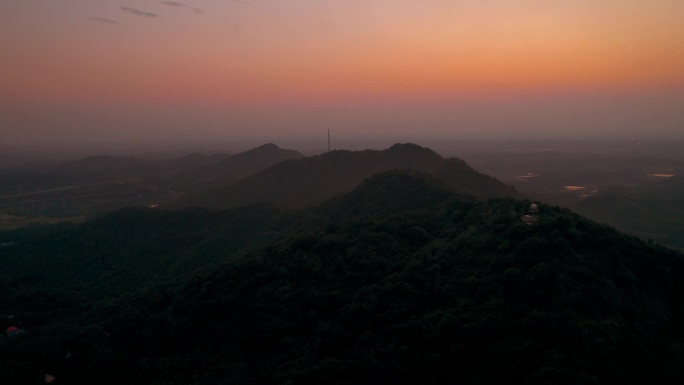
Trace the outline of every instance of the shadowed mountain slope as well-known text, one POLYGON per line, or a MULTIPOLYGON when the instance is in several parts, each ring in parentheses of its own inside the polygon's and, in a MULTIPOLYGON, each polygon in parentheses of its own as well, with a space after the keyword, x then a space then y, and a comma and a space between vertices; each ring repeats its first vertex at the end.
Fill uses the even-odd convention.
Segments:
POLYGON ((32 218, 63 216, 83 217, 128 206, 145 205, 161 205, 171 202, 181 195, 218 187, 259 171, 287 159, 294 159, 303 157, 298 151, 281 149, 273 144, 267 144, 233 156, 221 153, 212 155, 192 154, 176 158, 157 160, 145 160, 131 157, 109 156, 92 156, 76 160, 27 164, 0 170, 0 198, 4 199, 0 204, 5 209, 23 204, 30 210, 20 210, 19 214, 28 222, 32 218), (78 202, 71 200, 71 206, 58 209, 52 207, 55 200, 72 198, 79 197, 78 202), (40 206, 34 202, 44 202, 40 206))
MULTIPOLYGON (((385 215, 402 211, 431 208, 459 196, 456 191, 446 186, 443 182, 427 173, 410 170, 392 170, 376 174, 365 180, 355 189, 330 200, 319 207, 317 211, 330 220, 350 219, 355 217, 385 215)), ((460 196, 463 200, 467 197, 460 196)))
POLYGON ((298 215, 269 208, 253 206, 218 212, 201 209, 174 211, 163 211, 140 207, 122 209, 106 216, 81 224, 64 223, 59 225, 32 228, 28 227, 8 232, 0 232, 0 262, 6 266, 0 279, 0 288, 6 295, 0 306, 0 314, 10 314, 18 310, 48 312, 54 310, 78 309, 96 299, 114 300, 128 293, 155 286, 224 262, 266 242, 280 240, 298 220, 298 215))
POLYGON ((192 176, 196 178, 211 178, 225 183, 234 180, 242 178, 255 173, 287 159, 298 159, 304 157, 299 151, 283 149, 274 144, 266 144, 241 153, 231 156, 214 163, 198 167, 180 176, 185 177, 192 176))
POLYGON ((4 268, 0 283, 4 298, 0 307, 1 328, 20 323, 25 332, 17 337, 0 336, 0 382, 11 384, 41 382, 46 371, 65 384, 243 384, 248 385, 369 384, 675 384, 684 381, 684 303, 679 293, 684 292, 684 256, 623 234, 562 209, 541 205, 539 221, 532 227, 519 219, 530 203, 502 198, 484 199, 460 196, 435 177, 414 171, 387 171, 366 180, 357 188, 313 210, 294 213, 256 207, 218 212, 194 209, 177 212, 130 208, 79 226, 64 225, 0 232, 0 259, 4 268))

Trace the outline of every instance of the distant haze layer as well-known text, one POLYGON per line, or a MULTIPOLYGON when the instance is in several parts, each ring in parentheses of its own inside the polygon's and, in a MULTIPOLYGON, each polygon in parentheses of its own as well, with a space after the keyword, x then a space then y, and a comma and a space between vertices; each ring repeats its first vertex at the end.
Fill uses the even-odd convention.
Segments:
POLYGON ((253 138, 311 137, 329 128, 346 135, 386 136, 505 137, 684 138, 684 29, 680 28, 684 3, 677 0, 634 1, 628 0, 557 2, 535 0, 471 1, 423 0, 280 1, 266 0, 191 0, 178 2, 139 0, 134 2, 70 0, 47 2, 40 0, 11 0, 0 3, 0 132, 4 141, 55 140, 99 140, 160 137, 253 138))

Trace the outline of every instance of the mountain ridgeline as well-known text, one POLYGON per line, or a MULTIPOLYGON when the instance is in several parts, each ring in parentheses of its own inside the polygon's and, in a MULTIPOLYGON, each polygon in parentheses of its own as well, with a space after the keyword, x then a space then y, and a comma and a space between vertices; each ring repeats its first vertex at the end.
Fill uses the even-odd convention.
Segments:
POLYGON ((371 150, 361 151, 333 151, 317 156, 285 161, 226 186, 186 197, 177 202, 173 207, 189 207, 196 206, 218 208, 236 207, 250 204, 265 203, 287 208, 300 208, 320 204, 337 195, 351 191, 366 178, 384 171, 399 169, 409 169, 424 172, 434 176, 447 186, 457 192, 483 197, 521 197, 515 190, 491 177, 477 172, 461 160, 454 158, 444 159, 432 150, 412 144, 397 144, 384 151, 371 150))
POLYGON ((36 162, 0 169, 0 214, 6 215, 7 221, 0 221, 0 228, 14 228, 33 223, 54 223, 66 219, 80 221, 125 207, 136 206, 161 206, 169 204, 181 196, 220 187, 272 166, 284 160, 302 158, 302 154, 293 150, 282 149, 273 144, 266 144, 235 155, 220 153, 209 155, 193 153, 186 155, 176 153, 168 154, 142 154, 137 157, 107 156, 91 156, 75 160, 36 162))
MULTIPOLYGON (((294 384, 676 384, 684 382, 684 280, 684 255, 593 222, 565 209, 539 204, 539 219, 531 225, 521 220, 531 202, 502 196, 512 191, 456 160, 445 160, 421 147, 400 145, 385 151, 333 152, 316 157, 288 160, 242 180, 252 188, 273 179, 334 165, 349 184, 362 173, 353 174, 348 165, 382 169, 344 192, 313 206, 312 195, 295 203, 311 205, 301 211, 260 205, 217 210, 193 208, 174 211, 145 208, 130 208, 84 223, 35 227, 0 232, 0 286, 5 298, 0 304, 0 327, 13 332, 0 337, 0 384, 40 384, 49 372, 58 384, 243 384, 247 385, 294 384), (418 165, 407 162, 409 153, 418 165)), ((312 183, 319 200, 334 189, 312 183)))
POLYGON ((195 176, 204 177, 210 177, 218 179, 236 180, 245 177, 274 165, 282 161, 290 159, 298 159, 304 157, 299 151, 283 149, 274 144, 266 144, 241 153, 240 153, 201 168, 196 168, 191 171, 195 176))
POLYGON ((298 151, 282 149, 273 144, 267 144, 233 155, 220 153, 212 155, 191 154, 177 158, 158 160, 116 156, 91 156, 79 159, 60 162, 39 162, 35 164, 27 164, 6 169, 0 169, 0 193, 24 193, 32 190, 63 187, 76 184, 89 184, 147 177, 159 179, 163 177, 165 183, 172 185, 195 184, 201 181, 213 181, 217 183, 231 182, 260 171, 284 160, 304 157, 298 151))

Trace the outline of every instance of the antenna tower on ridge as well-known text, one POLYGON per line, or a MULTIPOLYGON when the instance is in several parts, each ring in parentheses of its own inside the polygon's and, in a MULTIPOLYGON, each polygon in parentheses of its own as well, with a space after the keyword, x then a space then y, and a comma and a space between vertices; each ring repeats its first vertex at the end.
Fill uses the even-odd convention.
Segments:
POLYGON ((328 146, 327 151, 330 152, 330 129, 328 129, 328 146))

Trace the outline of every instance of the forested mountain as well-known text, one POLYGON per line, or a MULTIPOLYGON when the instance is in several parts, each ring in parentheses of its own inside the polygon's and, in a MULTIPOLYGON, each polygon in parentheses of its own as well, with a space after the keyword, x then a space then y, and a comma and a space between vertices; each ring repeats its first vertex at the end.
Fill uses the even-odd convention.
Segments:
POLYGON ((73 305, 97 297, 110 299, 156 285, 167 280, 194 273, 212 266, 262 243, 281 239, 299 216, 263 207, 249 207, 220 212, 198 209, 173 212, 166 212, 145 208, 127 208, 104 217, 79 225, 67 223, 45 228, 25 228, 11 232, 9 238, 3 238, 5 245, 0 251, 5 274, 0 279, 0 291, 8 295, 0 305, 0 314, 12 313, 31 303, 37 310, 44 306, 53 307, 57 302, 52 300, 57 296, 73 305), (40 283, 39 287, 34 287, 33 283, 40 283))
POLYGON ((471 149, 465 148, 458 154, 475 168, 513 186, 527 198, 566 207, 591 219, 614 226, 620 230, 684 251, 684 145, 676 141, 554 141, 542 140, 536 141, 488 143, 489 148, 471 149))
POLYGON ((594 220, 612 225, 621 230, 641 237, 684 250, 684 177, 674 177, 669 179, 631 189, 617 188, 606 190, 597 195, 586 199, 573 206, 576 211, 594 220))
POLYGON ((383 151, 370 150, 353 152, 349 151, 333 151, 321 155, 283 162, 225 187, 185 197, 176 203, 176 207, 198 206, 202 207, 223 208, 242 206, 247 204, 266 203, 278 206, 299 208, 321 203, 339 194, 351 191, 365 179, 379 172, 396 169, 411 169, 429 173, 438 178, 449 187, 462 192, 485 197, 520 197, 516 191, 493 178, 479 173, 459 159, 444 159, 433 151, 413 144, 397 144, 383 151))
POLYGON ((541 205, 539 219, 533 226, 520 221, 530 203, 506 198, 483 199, 456 191, 428 173, 394 170, 365 180, 357 189, 309 210, 291 213, 257 206, 228 211, 127 209, 81 225, 65 225, 0 232, 0 256, 3 267, 0 327, 20 326, 24 333, 0 338, 0 383, 41 384, 44 373, 53 374, 61 384, 366 384, 389 383, 424 384, 672 384, 684 382, 684 299, 684 256, 626 235, 560 208, 541 205))

